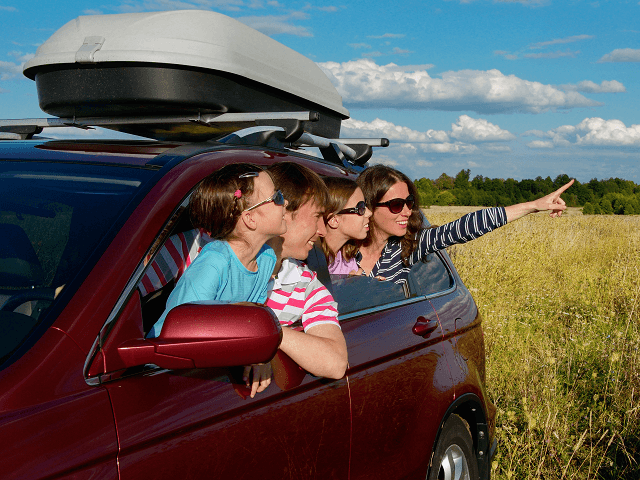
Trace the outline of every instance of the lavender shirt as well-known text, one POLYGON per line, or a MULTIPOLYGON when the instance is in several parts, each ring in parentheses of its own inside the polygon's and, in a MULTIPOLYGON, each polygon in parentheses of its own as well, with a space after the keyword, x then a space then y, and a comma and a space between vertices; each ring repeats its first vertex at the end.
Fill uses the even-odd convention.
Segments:
POLYGON ((359 269, 358 265, 355 258, 353 258, 347 262, 342 256, 341 251, 338 251, 337 255, 332 263, 328 265, 328 269, 330 274, 348 274, 359 269))

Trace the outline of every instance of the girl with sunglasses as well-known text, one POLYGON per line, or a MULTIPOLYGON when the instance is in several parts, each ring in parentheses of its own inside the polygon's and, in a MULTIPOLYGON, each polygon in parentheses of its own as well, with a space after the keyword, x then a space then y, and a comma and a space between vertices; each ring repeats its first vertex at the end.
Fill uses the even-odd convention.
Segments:
POLYGON ((267 287, 276 263, 276 256, 272 248, 266 245, 267 241, 286 232, 285 212, 286 202, 281 192, 275 189, 274 184, 268 172, 255 165, 242 163, 227 165, 204 179, 197 188, 190 200, 190 213, 193 225, 208 234, 213 240, 205 245, 191 265, 186 269, 168 298, 165 311, 149 332, 148 337, 158 337, 167 314, 175 306, 185 303, 203 301, 219 301, 228 303, 245 302, 265 303, 267 296, 267 287))
POLYGON ((343 178, 326 178, 325 182, 329 191, 329 199, 325 209, 324 219, 326 227, 326 234, 321 240, 321 245, 328 262, 330 274, 358 274, 362 273, 355 259, 358 249, 353 240, 364 240, 367 236, 369 229, 369 220, 372 214, 365 201, 363 192, 354 180, 343 178))
POLYGON ((411 180, 401 172, 390 167, 382 165, 375 165, 364 170, 356 180, 364 195, 366 203, 372 207, 373 214, 369 221, 369 232, 364 240, 352 240, 358 249, 355 255, 355 262, 363 274, 396 283, 405 283, 412 265, 424 259, 429 254, 455 244, 465 243, 530 213, 549 210, 551 218, 560 216, 566 206, 560 195, 571 186, 573 180, 551 194, 536 200, 506 207, 488 208, 468 214, 455 221, 439 227, 423 228, 417 190, 411 180))

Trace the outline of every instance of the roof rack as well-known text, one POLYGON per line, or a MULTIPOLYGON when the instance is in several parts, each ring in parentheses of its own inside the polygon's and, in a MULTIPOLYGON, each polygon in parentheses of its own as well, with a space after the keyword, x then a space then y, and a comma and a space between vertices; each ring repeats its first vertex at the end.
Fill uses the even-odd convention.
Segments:
POLYGON ((128 126, 145 126, 165 128, 192 126, 205 129, 210 128, 210 139, 229 144, 256 145, 279 148, 318 147, 324 158, 328 161, 350 167, 362 167, 372 156, 372 147, 385 147, 389 145, 388 139, 330 139, 311 134, 304 131, 305 122, 317 122, 320 116, 318 112, 312 111, 302 112, 261 112, 183 115, 148 116, 60 118, 40 118, 5 120, 0 120, 0 139, 28 139, 42 132, 43 128, 71 127, 86 129, 102 127, 126 132, 128 126))

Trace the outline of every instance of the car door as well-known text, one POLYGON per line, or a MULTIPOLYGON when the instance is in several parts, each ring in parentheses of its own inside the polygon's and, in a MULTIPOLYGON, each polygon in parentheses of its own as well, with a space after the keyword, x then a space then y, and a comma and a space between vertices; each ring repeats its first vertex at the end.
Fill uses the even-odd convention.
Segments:
POLYGON ((151 365, 119 372, 117 361, 109 368, 107 359, 117 358, 113 351, 124 341, 142 337, 144 328, 139 286, 145 272, 141 271, 129 282, 129 290, 123 294, 123 306, 113 322, 104 329, 108 334, 105 340, 100 340, 102 348, 89 367, 89 375, 105 380, 103 385, 109 393, 118 430, 119 448, 118 462, 122 479, 152 478, 157 479, 194 478, 348 478, 350 423, 350 408, 346 379, 334 380, 313 377, 302 371, 287 357, 279 353, 275 361, 276 372, 272 384, 252 399, 242 381, 243 366, 201 369, 167 370, 151 365))
POLYGON ((338 304, 342 329, 347 340, 349 363, 347 374, 352 401, 353 429, 351 479, 379 479, 404 478, 414 472, 426 472, 431 449, 441 418, 453 397, 450 374, 442 345, 442 331, 432 306, 424 295, 413 293, 402 286, 365 277, 360 276, 347 278, 333 278, 332 288, 338 304))

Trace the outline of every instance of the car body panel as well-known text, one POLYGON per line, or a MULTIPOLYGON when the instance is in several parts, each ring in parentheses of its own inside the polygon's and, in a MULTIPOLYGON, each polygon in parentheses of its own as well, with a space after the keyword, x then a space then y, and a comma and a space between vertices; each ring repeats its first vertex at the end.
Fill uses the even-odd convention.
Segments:
POLYGON ((427 301, 421 301, 342 322, 342 327, 347 341, 349 356, 349 368, 347 372, 351 389, 354 431, 353 435, 352 478, 372 479, 403 478, 420 467, 426 468, 425 462, 436 431, 429 432, 428 426, 438 422, 453 397, 451 378, 441 341, 443 332, 438 327, 424 338, 413 333, 412 329, 419 317, 434 317, 435 313, 427 301))

